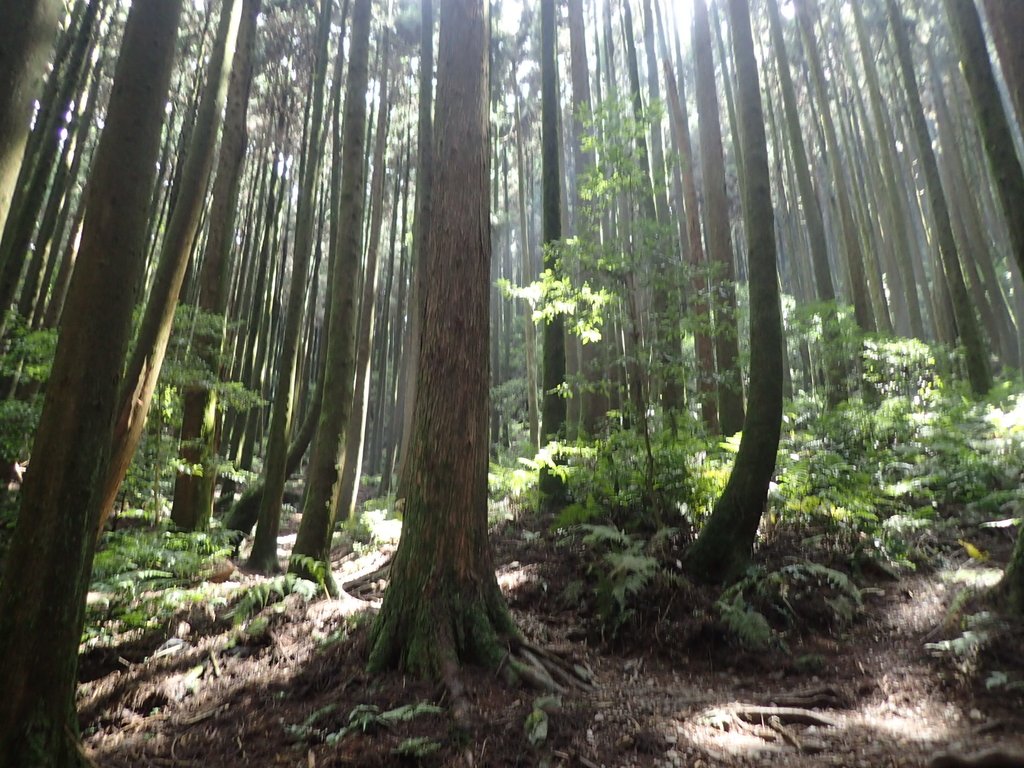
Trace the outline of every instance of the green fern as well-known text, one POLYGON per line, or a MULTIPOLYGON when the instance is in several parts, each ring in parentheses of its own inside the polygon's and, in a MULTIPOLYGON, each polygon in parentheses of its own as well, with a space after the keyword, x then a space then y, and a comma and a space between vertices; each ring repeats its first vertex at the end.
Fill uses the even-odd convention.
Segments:
POLYGON ((244 623, 271 604, 283 599, 290 594, 297 594, 306 602, 315 598, 319 592, 319 585, 289 573, 264 581, 259 582, 245 590, 229 615, 236 626, 244 623))
POLYGON ((777 638, 765 616, 746 603, 741 592, 732 592, 732 600, 727 599, 728 591, 714 604, 721 618, 731 635, 735 637, 742 647, 755 651, 766 650, 774 644, 777 638))

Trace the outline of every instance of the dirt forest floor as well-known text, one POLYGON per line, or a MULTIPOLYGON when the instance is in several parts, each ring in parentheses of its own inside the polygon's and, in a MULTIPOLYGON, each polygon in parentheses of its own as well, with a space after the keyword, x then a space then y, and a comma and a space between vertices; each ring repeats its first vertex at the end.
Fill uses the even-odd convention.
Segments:
MULTIPOLYGON (((334 564, 348 590, 343 599, 306 602, 294 594, 263 609, 259 619, 239 629, 228 619, 225 601, 194 604, 163 630, 129 638, 121 645, 83 653, 78 707, 87 755, 103 768, 261 766, 607 766, 849 766, 854 767, 947 765, 939 754, 975 755, 991 748, 1024 755, 1024 691, 991 685, 991 672, 1024 670, 1022 627, 1005 627, 981 658, 938 656, 925 645, 960 636, 961 587, 941 574, 983 568, 951 540, 939 566, 896 578, 858 579, 865 600, 856 621, 840 632, 795 628, 775 650, 747 653, 699 617, 701 596, 681 595, 674 605, 654 605, 613 643, 604 641, 585 607, 565 605, 566 585, 582 576, 572 552, 536 519, 501 524, 492 534, 501 582, 519 626, 530 641, 591 671, 594 690, 567 692, 555 698, 508 685, 495 674, 467 669, 464 680, 473 710, 468 730, 454 730, 442 689, 397 675, 369 676, 364 669, 368 630, 383 589, 388 547, 358 557, 340 550, 334 564)), ((1011 541, 1005 532, 993 532, 988 542, 994 563, 1004 562, 1011 541)), ((234 573, 233 581, 254 582, 259 577, 234 573)))

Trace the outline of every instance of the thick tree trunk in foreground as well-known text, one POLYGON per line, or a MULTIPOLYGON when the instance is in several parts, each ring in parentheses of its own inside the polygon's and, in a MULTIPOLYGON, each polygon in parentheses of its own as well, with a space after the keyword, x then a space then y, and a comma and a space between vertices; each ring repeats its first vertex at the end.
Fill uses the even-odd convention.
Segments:
POLYGON ((746 203, 750 300, 750 369, 749 402, 741 442, 730 478, 699 538, 685 555, 685 568, 697 578, 722 582, 740 576, 747 567, 775 467, 781 427, 783 394, 782 325, 777 272, 774 221, 764 125, 747 0, 729 0, 728 8, 736 62, 738 86, 739 125, 747 178, 744 188, 746 203))
POLYGON ((59 0, 13 0, 4 4, 3 22, 0 26, 0 232, 4 228, 14 192, 30 127, 33 104, 46 63, 46 58, 53 46, 60 13, 64 4, 59 0))
POLYGON ((144 265, 144 236, 182 0, 136 1, 128 18, 103 133, 91 174, 79 261, 72 283, 23 495, 21 509, 6 561, 0 603, 0 761, 2 768, 33 766, 64 768, 85 763, 78 750, 75 705, 78 651, 83 626, 85 602, 102 500, 100 485, 110 445, 122 369, 128 345, 133 312, 144 265))
POLYGON ((435 679, 448 678, 460 663, 476 663, 497 667, 504 655, 501 638, 517 634, 496 581, 487 528, 489 357, 488 353, 490 234, 488 182, 488 4, 483 0, 448 0, 442 3, 435 130, 434 210, 423 266, 427 277, 416 405, 402 537, 391 568, 391 581, 372 632, 371 669, 396 668, 435 679))

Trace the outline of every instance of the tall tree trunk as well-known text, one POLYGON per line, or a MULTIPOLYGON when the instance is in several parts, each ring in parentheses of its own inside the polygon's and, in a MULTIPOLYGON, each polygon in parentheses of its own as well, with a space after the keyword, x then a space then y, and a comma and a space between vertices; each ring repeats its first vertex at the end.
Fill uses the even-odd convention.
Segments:
POLYGON ((262 572, 274 572, 280 568, 277 558, 277 540, 284 487, 286 480, 285 470, 294 409, 295 381, 299 342, 305 310, 306 289, 313 244, 316 189, 320 174, 324 140, 323 122, 328 54, 333 4, 330 0, 322 0, 316 31, 316 58, 311 99, 311 116, 305 153, 305 168, 300 177, 301 189, 299 194, 287 311, 284 321, 281 351, 277 366, 277 386, 273 402, 264 463, 264 487, 253 547, 248 562, 249 567, 262 572))
MULTIPOLYGON (((72 101, 80 101, 85 88, 88 54, 95 42, 97 24, 103 4, 102 0, 91 0, 72 26, 65 33, 61 60, 55 61, 25 159, 18 180, 21 185, 16 189, 0 241, 0 310, 7 312, 16 294, 20 277, 29 258, 32 235, 36 228, 60 149, 62 132, 66 131, 65 118, 72 101)), ((6 318, 0 318, 0 336, 6 327, 6 318)))
POLYGON ((371 669, 397 668, 415 674, 451 681, 459 664, 472 661, 496 668, 504 656, 502 638, 517 634, 497 584, 487 531, 488 325, 490 238, 488 179, 488 3, 483 0, 447 0, 441 5, 435 155, 438 162, 432 191, 435 205, 423 264, 427 277, 417 402, 402 537, 391 568, 390 583, 371 635, 371 669))
POLYGON ((831 173, 839 215, 840 230, 848 270, 850 289, 857 323, 863 331, 875 331, 877 326, 870 302, 868 285, 859 233, 855 223, 846 172, 843 165, 841 152, 831 111, 828 87, 818 51, 814 29, 811 0, 795 0, 797 19, 803 34, 804 48, 810 66, 811 80, 819 104, 818 115, 822 132, 824 136, 827 159, 831 173))
POLYGON ((78 270, 73 280, 33 450, 33 460, 22 491, 21 510, 6 559, 0 595, 0 686, 0 767, 76 768, 84 763, 77 741, 78 725, 75 709, 78 652, 102 499, 100 482, 110 447, 122 370, 144 263, 145 214, 151 191, 181 9, 181 0, 134 3, 129 14, 103 132, 92 173, 78 270))
POLYGON ((909 111, 915 139, 922 163, 937 232, 938 247, 951 296, 953 312, 960 340, 964 347, 968 375, 973 393, 983 395, 991 389, 992 381, 986 345, 983 339, 974 309, 971 305, 952 228, 947 202, 942 189, 938 168, 920 99, 906 24, 895 0, 886 0, 890 20, 897 47, 899 66, 909 104, 909 111))
POLYGON ((717 434, 720 428, 716 400, 714 350, 710 333, 711 323, 708 302, 708 269, 701 236, 699 202, 694 175, 693 156, 685 95, 681 80, 677 82, 667 57, 664 62, 669 109, 675 146, 681 157, 687 231, 691 272, 689 308, 693 324, 694 345, 697 364, 697 383, 703 423, 710 434, 717 434))
POLYGON ((693 38, 701 158, 704 187, 707 250, 712 271, 711 279, 714 313, 714 337, 717 361, 719 413, 720 426, 726 437, 742 430, 744 417, 742 375, 740 370, 736 315, 735 276, 728 212, 723 148, 711 44, 711 32, 705 0, 695 0, 693 38))
POLYGON ((982 0, 1010 96, 1019 125, 1024 126, 1024 46, 1020 46, 1019 30, 1024 29, 1024 4, 1010 0, 982 0))
MULTIPOLYGON (((829 261, 824 221, 820 201, 814 186, 800 124, 800 116, 778 9, 777 0, 767 0, 768 13, 772 44, 775 54, 789 143, 809 241, 817 299, 833 305, 836 298, 829 261)), ((834 306, 828 306, 822 318, 824 335, 823 352, 826 357, 826 400, 833 405, 844 399, 846 391, 846 366, 841 350, 838 314, 834 306)))
MULTIPOLYGON (((323 389, 331 395, 324 397, 306 476, 307 485, 302 518, 293 553, 327 564, 334 523, 340 501, 340 469, 345 463, 346 433, 350 420, 355 371, 356 285, 362 248, 365 177, 364 149, 366 137, 369 40, 372 11, 370 0, 356 0, 353 4, 352 25, 343 125, 344 134, 341 152, 342 180, 338 217, 337 263, 333 266, 331 307, 323 389)), ((294 559, 289 569, 308 577, 317 577, 307 563, 294 559)), ((325 577, 328 589, 334 589, 328 572, 325 577)))
POLYGON ((895 259, 902 278, 912 334, 919 339, 925 338, 921 301, 918 297, 911 256, 910 215, 905 198, 899 189, 900 179, 899 165, 895 156, 895 138, 890 118, 885 108, 873 49, 866 31, 861 4, 855 1, 851 3, 858 42, 869 93, 869 102, 878 142, 882 151, 879 159, 888 204, 889 220, 895 241, 895 259))
MULTIPOLYGON (((559 268, 556 252, 556 243, 561 239, 560 182, 558 167, 558 153, 559 141, 557 123, 559 97, 557 77, 555 0, 541 0, 542 140, 543 220, 544 268, 555 273, 559 268)), ((543 369, 542 373, 543 391, 541 422, 544 443, 565 439, 566 401, 561 391, 565 383, 566 366, 564 317, 557 313, 544 325, 543 369)), ((540 471, 539 488, 543 504, 549 508, 559 508, 565 501, 565 486, 561 476, 544 465, 540 471)))
POLYGON ((364 453, 370 382, 370 359, 374 342, 380 343, 375 334, 379 277, 379 250, 383 216, 384 199, 385 155, 388 134, 390 107, 388 87, 390 35, 385 31, 378 80, 380 84, 380 102, 378 110, 370 196, 371 202, 370 226, 356 349, 356 367, 352 409, 346 436, 345 462, 342 469, 338 514, 351 521, 355 516, 364 453))
POLYGON ((408 449, 412 439, 413 416, 417 394, 417 369, 419 365, 423 286, 427 278, 421 265, 429 234, 429 221, 432 209, 433 147, 433 127, 432 118, 434 67, 433 43, 434 27, 433 0, 420 0, 420 12, 421 16, 418 85, 417 145, 418 159, 416 174, 416 203, 411 262, 411 284, 409 306, 409 319, 403 357, 403 407, 399 447, 397 496, 401 498, 405 496, 408 449))
POLYGON ((763 117, 747 0, 729 0, 728 4, 737 74, 740 137, 747 175, 743 189, 746 200, 750 303, 750 347, 751 351, 749 401, 742 438, 730 478, 709 519, 698 538, 686 554, 685 567, 698 578, 721 582, 741 576, 747 567, 775 467, 782 419, 783 349, 781 309, 778 284, 774 220, 763 117))
MULTIPOLYGON (((577 180, 574 208, 576 232, 587 242, 594 242, 598 233, 594 231, 595 211, 580 193, 581 186, 579 181, 592 171, 595 162, 594 151, 584 146, 585 121, 590 117, 592 108, 582 0, 569 0, 570 66, 571 70, 574 138, 573 146, 575 176, 577 180)), ((590 342, 582 344, 580 365, 583 384, 580 427, 585 436, 594 436, 607 410, 606 399, 602 397, 600 390, 603 374, 599 366, 599 342, 590 342)), ((593 281, 593 271, 584 270, 582 277, 586 281, 593 281)), ((532 319, 528 319, 529 329, 533 329, 532 319)))
MULTIPOLYGON (((235 234, 236 205, 247 144, 246 124, 253 67, 252 60, 256 37, 256 19, 260 12, 261 0, 242 0, 242 14, 238 34, 238 48, 227 95, 226 114, 210 211, 210 228, 200 278, 199 308, 222 316, 226 313, 229 283, 230 256, 235 234)), ((217 473, 216 457, 219 445, 220 428, 216 390, 210 387, 196 387, 185 391, 180 442, 181 460, 194 468, 187 472, 179 472, 176 478, 171 518, 177 527, 186 530, 199 530, 207 528, 212 512, 213 494, 217 473)), ((226 325, 222 324, 219 335, 198 338, 199 351, 211 373, 220 380, 226 375, 221 363, 226 325)))
POLYGON ((113 507, 116 496, 140 440, 163 362, 180 291, 205 200, 205 191, 213 163, 217 132, 226 97, 240 16, 240 0, 229 0, 224 3, 216 43, 209 60, 207 84, 196 120, 195 139, 189 149, 182 176, 179 204, 175 205, 164 236, 158 267, 127 368, 108 466, 103 483, 104 510, 100 520, 100 529, 113 507))

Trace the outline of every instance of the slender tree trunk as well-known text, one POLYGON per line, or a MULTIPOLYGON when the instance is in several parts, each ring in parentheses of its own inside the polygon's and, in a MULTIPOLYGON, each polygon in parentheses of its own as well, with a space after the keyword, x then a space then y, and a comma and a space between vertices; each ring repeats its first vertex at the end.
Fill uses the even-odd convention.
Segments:
MULTIPOLYGON (((555 0, 541 0, 542 141, 544 269, 556 272, 559 268, 555 251, 561 238, 560 183, 558 168, 558 152, 559 140, 557 127, 558 99, 555 0)), ((565 383, 566 365, 564 316, 557 314, 544 325, 543 369, 542 373, 543 393, 541 422, 544 443, 565 439, 566 401, 561 390, 565 383)), ((541 468, 539 488, 543 504, 551 508, 559 508, 565 501, 565 487, 560 475, 546 466, 541 468)))
POLYGON ((273 402, 264 468, 265 481, 253 547, 248 562, 249 567, 262 572, 274 572, 280 568, 277 557, 277 540, 284 487, 286 480, 285 470, 294 409, 295 381, 299 341, 305 310, 306 287, 312 253, 316 187, 320 174, 324 137, 322 129, 330 33, 333 4, 330 0, 322 0, 316 32, 316 61, 311 96, 311 112, 305 156, 306 161, 299 194, 287 311, 284 321, 281 349, 277 366, 277 386, 273 402))
POLYGON ((433 42, 434 28, 433 0, 420 0, 421 25, 417 135, 416 205, 411 262, 411 285, 409 307, 409 319, 403 357, 403 407, 399 448, 397 497, 405 497, 408 450, 412 438, 413 416, 417 394, 417 370, 419 362, 423 287, 427 277, 423 272, 421 255, 426 248, 432 207, 433 149, 432 115, 434 68, 433 42))
MULTIPOLYGON (((307 485, 302 518, 293 553, 327 565, 333 528, 340 500, 340 469, 346 461, 346 431, 350 422, 355 371, 356 299, 355 287, 362 248, 365 175, 364 151, 366 135, 367 110, 365 96, 368 84, 369 37, 372 12, 370 0, 354 0, 353 14, 344 110, 344 135, 342 147, 342 182, 339 209, 336 214, 339 218, 337 252, 338 261, 333 267, 331 308, 323 390, 331 395, 324 397, 306 476, 307 485)), ((306 563, 294 559, 290 569, 307 577, 316 577, 306 563)), ((334 587, 328 574, 325 580, 329 589, 334 587)))
MULTIPOLYGON (((211 224, 200 279, 199 309, 223 315, 227 308, 230 256, 234 238, 236 207, 247 144, 246 122, 253 66, 252 60, 256 37, 256 19, 260 12, 261 0, 242 0, 242 14, 238 34, 238 48, 227 95, 226 116, 211 204, 210 218, 211 224)), ((181 459, 196 469, 177 475, 171 517, 177 527, 187 530, 206 529, 212 513, 213 495, 217 472, 216 457, 219 446, 220 428, 216 391, 209 387, 197 387, 185 391, 181 435, 181 459)), ((221 380, 225 373, 220 362, 224 344, 224 324, 218 337, 199 338, 200 351, 211 373, 221 380)))
MULTIPOLYGON (((519 241, 520 257, 523 285, 531 282, 535 275, 531 263, 526 201, 526 190, 527 178, 524 157, 524 122, 522 118, 519 91, 513 74, 512 85, 515 97, 516 122, 517 184, 519 223, 519 241)), ((530 444, 536 451, 540 446, 540 422, 538 393, 536 324, 532 315, 533 306, 526 306, 524 313, 524 331, 526 363, 528 417, 530 444)))
POLYGON ((704 186, 707 250, 712 271, 711 279, 714 313, 714 339, 717 359, 719 414, 721 430, 727 437, 742 429, 744 418, 742 375, 740 371, 736 316, 735 277, 728 211, 723 150, 711 44, 711 33, 705 0, 695 0, 693 38, 701 158, 704 186))
POLYGON ((0 647, 4 661, 0 668, 0 767, 77 768, 85 763, 77 743, 78 723, 75 711, 78 654, 102 497, 100 484, 115 418, 121 371, 128 345, 133 311, 142 275, 146 208, 155 177, 155 166, 181 8, 180 0, 134 3, 129 15, 102 136, 90 182, 79 269, 72 284, 25 484, 19 517, 6 558, 0 598, 0 647))
POLYGON ((941 186, 938 168, 920 98, 905 21, 895 0, 886 0, 891 24, 896 42, 900 70, 909 103, 909 110, 915 138, 922 163, 937 232, 938 247, 951 296, 953 311, 960 340, 964 347, 968 375, 973 393, 983 395, 991 389, 992 381, 988 357, 975 312, 970 302, 951 223, 947 202, 941 186))
POLYGON ((1008 120, 992 69, 981 21, 974 0, 943 0, 960 54, 961 66, 968 85, 986 151, 1009 229, 1013 254, 1019 267, 1024 271, 1024 216, 1020 213, 1024 205, 1024 170, 1016 153, 1008 120))
POLYGON ((356 349, 356 372, 351 413, 346 435, 345 461, 342 470, 338 512, 344 519, 353 520, 355 516, 365 444, 370 382, 370 360, 373 344, 380 342, 375 333, 377 309, 376 305, 379 283, 379 251, 384 202, 385 153, 388 134, 390 106, 388 89, 390 36, 385 33, 378 77, 380 85, 380 102, 378 110, 370 196, 371 201, 370 228, 362 298, 360 305, 360 318, 356 349))
POLYGON ((693 324, 694 345, 697 362, 697 381, 703 424, 710 434, 718 433, 720 428, 716 401, 714 349, 710 333, 711 319, 708 304, 708 270, 701 236, 699 202, 694 175, 693 158, 686 102, 681 80, 677 82, 667 57, 664 62, 669 109, 675 146, 681 157, 686 219, 691 273, 689 308, 693 324))
POLYGON ((11 0, 4 7, 4 21, 0 28, 0 232, 4 228, 13 197, 30 128, 33 108, 48 56, 52 49, 63 4, 60 0, 11 0))
POLYGON ((1024 4, 1010 0, 982 0, 1001 65, 1002 70, 1019 125, 1024 126, 1024 46, 1020 46, 1019 30, 1024 29, 1024 4))
POLYGON ((924 325, 912 262, 909 218, 911 214, 906 205, 906 201, 899 188, 900 178, 899 167, 895 154, 896 141, 889 115, 884 105, 875 58, 875 54, 865 28, 861 4, 855 1, 850 3, 853 10, 856 32, 869 92, 869 101, 878 142, 882 151, 879 159, 890 215, 889 219, 894 236, 895 258, 902 277, 912 334, 919 339, 924 339, 924 325))
POLYGON ((226 96, 240 17, 240 0, 228 0, 223 6, 216 44, 209 62, 208 84, 199 109, 195 142, 190 146, 181 181, 180 205, 174 207, 164 238, 157 271, 143 315, 123 385, 109 464, 103 484, 104 511, 100 521, 100 529, 112 509, 119 488, 141 438, 146 418, 156 387, 170 335, 178 298, 187 267, 189 255, 198 227, 214 157, 215 141, 226 96))

